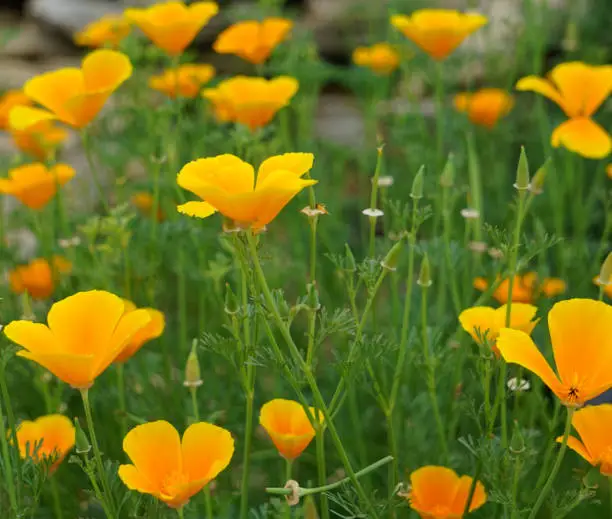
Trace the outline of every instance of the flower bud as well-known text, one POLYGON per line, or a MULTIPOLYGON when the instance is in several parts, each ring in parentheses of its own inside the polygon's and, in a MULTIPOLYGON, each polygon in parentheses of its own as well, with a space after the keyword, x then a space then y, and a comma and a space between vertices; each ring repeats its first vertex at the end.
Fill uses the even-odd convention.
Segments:
POLYGON ((612 252, 608 254, 602 265, 599 276, 597 280, 597 284, 601 286, 607 286, 612 285, 612 252))
POLYGON ((413 180, 412 187, 410 195, 413 199, 417 200, 423 197, 423 193, 424 171, 424 166, 421 166, 413 180))
POLYGON ((192 347, 187 359, 185 371, 185 377, 184 386, 189 388, 194 389, 202 385, 200 366, 196 350, 197 346, 197 339, 194 339, 192 343, 192 347))
POLYGON ((81 427, 78 418, 74 417, 75 433, 75 447, 76 453, 84 455, 88 453, 91 449, 91 445, 86 434, 81 427))
POLYGON ((381 266, 385 269, 391 271, 395 271, 404 245, 403 237, 397 242, 394 245, 389 251, 385 257, 381 262, 381 266))
POLYGON ((451 152, 448 157, 440 178, 440 184, 442 187, 449 188, 453 186, 455 174, 454 157, 451 152))
POLYGON ((240 306, 238 300, 229 283, 226 283, 226 287, 224 307, 225 312, 230 315, 234 315, 239 312, 240 306))
POLYGON ((421 268, 417 282, 422 288, 429 288, 432 284, 431 276, 429 259, 426 253, 421 264, 421 268))
POLYGON ((350 272, 354 272, 357 270, 356 263, 354 256, 348 244, 345 244, 345 250, 344 269, 350 272))
POLYGON ((319 300, 318 291, 316 287, 315 283, 309 283, 307 286, 307 305, 309 309, 313 312, 315 312, 319 310, 321 306, 319 300))
POLYGON ((526 449, 524 439, 517 421, 515 420, 509 448, 510 452, 514 455, 517 456, 523 453, 526 449))
POLYGON ((543 187, 546 175, 550 166, 552 162, 551 158, 549 157, 536 172, 532 180, 531 185, 531 192, 536 195, 543 193, 543 187))
POLYGON ((522 145, 516 175, 516 182, 514 185, 515 188, 520 191, 527 190, 530 188, 530 180, 528 160, 526 154, 525 149, 522 145))

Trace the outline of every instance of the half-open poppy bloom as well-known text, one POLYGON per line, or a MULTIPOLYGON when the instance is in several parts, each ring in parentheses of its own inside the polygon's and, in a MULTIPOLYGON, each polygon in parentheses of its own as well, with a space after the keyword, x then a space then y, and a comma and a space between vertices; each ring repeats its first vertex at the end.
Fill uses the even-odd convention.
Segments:
POLYGON ((514 102, 513 97, 505 90, 493 88, 485 88, 472 93, 466 92, 457 94, 454 98, 454 106, 460 112, 466 113, 470 121, 474 124, 480 125, 490 129, 496 125, 499 119, 507 115, 512 109, 514 102))
POLYGON ((0 129, 5 130, 10 129, 9 122, 9 115, 13 108, 17 106, 28 106, 32 105, 32 102, 28 96, 20 90, 9 90, 0 97, 0 129))
MULTIPOLYGON (((501 329, 506 327, 506 318, 507 304, 495 309, 490 307, 482 306, 475 307, 464 310, 459 316, 459 320, 464 330, 469 333, 478 344, 488 343, 496 353, 499 353, 495 345, 495 342, 501 329)), ((540 319, 534 319, 537 312, 537 307, 528 304, 520 303, 511 304, 510 323, 509 328, 521 330, 530 335, 540 319)))
POLYGON ((391 17, 391 23, 407 37, 431 57, 437 60, 443 60, 448 56, 469 36, 487 23, 487 18, 479 14, 471 13, 462 13, 455 10, 437 9, 422 9, 414 12, 409 16, 401 15, 395 15, 391 17))
MULTIPOLYGON (((463 512, 470 493, 473 478, 466 476, 459 477, 452 469, 441 466, 424 466, 412 472, 410 476, 410 491, 407 496, 409 500, 411 508, 417 512, 422 519, 459 519, 463 517, 463 512)), ((484 505, 487 498, 484 487, 481 483, 477 481, 469 508, 470 513, 484 505)))
MULTIPOLYGON (((154 197, 149 193, 144 191, 135 193, 131 198, 131 202, 144 216, 151 217, 153 213, 154 201, 154 197)), ((158 222, 162 222, 165 218, 165 214, 159 206, 158 208, 156 218, 158 222)))
POLYGON ((128 36, 131 30, 130 22, 124 16, 110 15, 106 15, 97 20, 90 23, 74 35, 74 41, 77 45, 96 48, 101 47, 106 47, 117 48, 121 42, 128 36))
POLYGON ((68 182, 75 174, 74 169, 66 164, 57 164, 48 169, 43 163, 28 164, 9 170, 9 178, 5 179, 0 179, 0 193, 13 196, 25 205, 32 209, 41 209, 54 197, 57 191, 58 187, 68 182))
POLYGON ((138 26, 141 30, 152 42, 156 46, 172 56, 180 55, 192 42, 201 30, 218 11, 218 5, 214 2, 193 2, 186 6, 184 2, 176 1, 155 4, 143 9, 127 9, 124 14, 126 18, 138 26))
POLYGON ((238 76, 221 82, 216 87, 203 90, 202 96, 210 101, 213 105, 216 118, 221 122, 231 122, 243 124, 253 131, 268 124, 280 109, 288 105, 291 99, 298 91, 299 85, 296 79, 286 76, 280 76, 269 80, 262 78, 238 76))
POLYGON ((518 81, 516 89, 522 91, 533 91, 546 97, 556 103, 565 113, 569 119, 554 129, 550 141, 554 147, 562 146, 573 152, 588 158, 598 159, 606 157, 612 150, 612 139, 605 129, 593 121, 592 117, 612 91, 612 65, 593 66, 580 62, 568 62, 556 66, 546 79, 535 76, 528 76, 518 81))
MULTIPOLYGON (((151 308, 141 308, 149 314, 150 322, 134 334, 116 358, 114 362, 125 362, 131 358, 146 343, 161 336, 165 327, 165 316, 161 311, 151 308)), ((137 309, 136 305, 131 301, 124 299, 125 311, 126 314, 137 309)))
POLYGON ((252 20, 237 22, 221 32, 214 43, 213 48, 217 53, 237 55, 241 58, 254 64, 261 64, 267 60, 276 46, 286 39, 293 26, 292 21, 282 18, 268 18, 261 21, 252 20))
POLYGON ((57 126, 51 121, 42 121, 24 130, 11 130, 10 133, 15 144, 20 150, 33 156, 43 162, 54 155, 59 145, 65 141, 68 135, 66 130, 57 126))
POLYGON ((509 329, 502 329, 497 340, 497 346, 505 362, 518 364, 536 374, 556 395, 564 405, 578 407, 612 387, 612 329, 609 325, 612 321, 612 307, 602 302, 588 299, 572 299, 555 303, 548 315, 548 322, 557 373, 555 373, 529 335, 522 331, 509 329))
POLYGON ((178 211, 193 217, 205 218, 218 211, 236 226, 244 228, 260 229, 272 221, 287 203, 305 187, 315 184, 318 181, 300 178, 312 168, 314 156, 308 153, 288 153, 282 155, 270 157, 261 164, 255 177, 254 167, 233 155, 227 154, 193 161, 185 165, 178 175, 177 182, 181 187, 199 196, 203 201, 188 202, 177 207, 178 211))
POLYGON ((356 65, 369 68, 375 73, 381 75, 388 75, 395 71, 399 64, 400 58, 398 53, 392 46, 387 43, 378 43, 368 47, 359 47, 355 49, 352 55, 352 60, 356 65))
POLYGON ((85 389, 91 387, 96 379, 111 363, 136 334, 151 321, 147 310, 137 310, 123 314, 125 306, 121 298, 108 292, 93 290, 75 294, 53 304, 48 313, 47 320, 48 325, 26 321, 13 321, 4 328, 4 333, 10 340, 24 348, 16 355, 32 360, 47 369, 63 381, 77 389, 85 389))
POLYGON ((53 294, 57 280, 59 275, 70 272, 72 268, 72 264, 67 260, 60 256, 53 256, 51 263, 43 258, 38 258, 25 265, 18 266, 13 270, 9 272, 9 280, 11 291, 17 294, 27 292, 34 299, 47 299, 53 294))
POLYGON ((156 421, 137 426, 127 433, 123 441, 123 448, 133 464, 120 465, 118 475, 128 488, 146 494, 150 494, 173 508, 180 508, 186 504, 192 496, 199 492, 222 471, 228 466, 234 451, 234 441, 229 431, 209 423, 201 422, 190 425, 183 434, 182 441, 176 429, 167 421, 156 421))
MULTIPOLYGON (((306 448, 314 437, 316 432, 310 421, 306 412, 301 404, 295 401, 282 399, 274 399, 263 405, 260 411, 260 424, 265 429, 281 456, 289 460, 297 458, 306 448)), ((312 415, 316 416, 315 408, 309 408, 312 415)), ((319 412, 319 421, 324 421, 322 416, 319 412)))
POLYGON ((127 56, 120 52, 106 49, 92 51, 83 59, 81 68, 65 68, 41 74, 27 81, 24 86, 24 93, 31 99, 42 105, 45 109, 20 106, 13 108, 10 113, 10 126, 16 130, 24 130, 42 122, 56 119, 76 128, 82 128, 88 125, 98 114, 112 93, 132 75, 132 66, 127 56))
MULTIPOLYGON (((516 275, 513 283, 512 302, 530 303, 534 302, 539 296, 553 297, 566 291, 566 283, 562 280, 558 278, 544 278, 540 283, 536 272, 528 272, 523 275, 516 275)), ((500 303, 505 305, 508 301, 508 297, 509 279, 504 279, 499 284, 492 295, 500 303)), ((476 289, 484 292, 488 289, 489 283, 485 278, 476 277, 473 284, 476 289)))
POLYGON ((26 420, 21 422, 17 428, 16 436, 21 458, 31 457, 36 462, 46 461, 51 463, 49 472, 53 473, 61 463, 67 454, 73 447, 75 443, 75 428, 71 420, 61 414, 50 414, 39 418, 33 421, 26 420))
POLYGON ((167 69, 161 74, 153 76, 149 79, 149 86, 153 89, 161 92, 171 98, 180 97, 194 98, 200 93, 202 86, 209 82, 215 75, 215 68, 207 64, 186 64, 174 69, 167 69))
MULTIPOLYGON (((579 435, 579 439, 572 436, 568 437, 567 445, 593 466, 599 466, 601 474, 612 478, 612 438, 610 434, 612 427, 612 403, 593 406, 588 406, 575 412, 572 418, 572 425, 579 435)), ((556 442, 562 442, 563 437, 559 437, 556 442)))

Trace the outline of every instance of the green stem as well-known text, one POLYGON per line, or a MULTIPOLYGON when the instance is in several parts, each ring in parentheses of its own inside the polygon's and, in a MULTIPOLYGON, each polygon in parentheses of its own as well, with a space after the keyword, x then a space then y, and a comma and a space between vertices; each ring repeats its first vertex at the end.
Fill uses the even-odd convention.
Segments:
MULTIPOLYGON (((9 449, 8 438, 4 431, 0 431, 0 446, 2 449, 2 457, 4 461, 3 466, 4 468, 7 490, 9 497, 9 501, 15 517, 19 517, 19 511, 15 483, 13 479, 13 470, 11 460, 11 454, 9 449)), ((0 402, 0 424, 4 424, 4 415, 2 402, 0 402)))
POLYGON ((121 437, 125 436, 127 432, 127 410, 125 393, 124 364, 120 362, 116 364, 117 387, 120 419, 121 437))
POLYGON ((608 476, 609 495, 610 505, 610 517, 612 517, 612 477, 608 476))
MULTIPOLYGON (((6 365, 4 363, 0 365, 0 406, 4 404, 7 417, 7 422, 11 435, 11 440, 14 446, 18 446, 17 433, 17 426, 14 415, 12 405, 5 374, 6 365)), ((20 456, 16 456, 16 470, 17 474, 21 474, 21 465, 22 461, 20 456)), ((16 487, 16 493, 17 503, 21 503, 21 490, 19 484, 16 487)), ((5 423, 0 415, 0 425, 5 423)))
POLYGON ((445 125, 444 116, 444 92, 443 69, 442 61, 436 61, 436 82, 435 86, 436 108, 436 167, 438 172, 441 172, 443 166, 444 156, 444 132, 443 130, 445 125))
POLYGON ((100 201, 106 213, 109 213, 109 207, 103 187, 99 177, 98 172, 93 160, 91 143, 88 130, 81 130, 81 138, 82 144, 88 167, 89 167, 93 180, 99 195, 100 201))
POLYGON ((177 510, 177 514, 179 518, 180 519, 184 519, 184 512, 183 507, 182 507, 175 509, 177 510))
POLYGON ((50 484, 54 510, 55 519, 63 519, 63 515, 59 493, 56 480, 54 477, 50 477, 50 484))
MULTIPOLYGON (((285 459, 285 480, 286 482, 292 479, 292 473, 293 461, 290 459, 285 459)), ((292 506, 287 503, 285 509, 285 518, 289 519, 291 516, 291 507, 292 506)))
POLYGON ((518 508, 518 504, 517 502, 519 481, 522 465, 522 461, 520 455, 517 455, 514 465, 513 478, 512 482, 511 495, 511 519, 519 518, 518 508))
POLYGON ((250 456, 253 427, 254 382, 255 381, 254 370, 254 365, 248 362, 245 386, 246 390, 245 427, 245 431, 241 488, 240 515, 240 519, 246 519, 248 515, 248 507, 250 456))
MULTIPOLYGON (((377 161, 374 175, 372 181, 370 203, 370 209, 375 210, 377 209, 378 197, 378 182, 382 165, 382 148, 378 148, 377 161)), ((369 236, 369 258, 375 258, 375 238, 377 218, 376 216, 369 216, 370 231, 369 236)))
POLYGON ((463 512, 461 516, 462 517, 466 516, 469 512, 470 507, 472 503, 473 497, 475 492, 479 477, 483 467, 483 463, 482 458, 478 458, 477 466, 472 479, 467 498, 465 504, 463 512))
MULTIPOLYGON (((315 440, 316 444, 317 469, 319 486, 325 486, 327 479, 326 472, 325 443, 324 428, 321 424, 316 427, 316 436, 315 440)), ((330 519, 329 504, 327 496, 325 493, 321 493, 320 498, 320 506, 322 519, 330 519)))

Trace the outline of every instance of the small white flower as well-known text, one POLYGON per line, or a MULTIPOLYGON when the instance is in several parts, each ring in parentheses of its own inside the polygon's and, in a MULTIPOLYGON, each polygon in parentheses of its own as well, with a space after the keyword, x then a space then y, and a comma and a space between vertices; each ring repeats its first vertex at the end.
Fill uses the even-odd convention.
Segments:
POLYGON ((481 212, 476 209, 472 208, 465 208, 460 211, 461 216, 466 219, 476 219, 480 218, 480 213, 481 212))
POLYGON ((529 390, 531 386, 529 381, 524 379, 520 379, 520 383, 516 377, 511 377, 507 382, 507 386, 510 391, 517 392, 525 392, 529 390))
POLYGON ((324 207, 323 205, 317 204, 317 206, 313 208, 311 206, 307 206, 303 208, 300 212, 304 214, 309 217, 312 217, 329 214, 328 213, 324 207))
POLYGON ((391 176, 382 176, 378 178, 377 186, 382 187, 389 187, 393 185, 394 183, 394 178, 391 176))
POLYGON ((372 208, 367 208, 362 211, 362 214, 367 215, 365 216, 377 218, 383 216, 384 214, 383 210, 372 208))

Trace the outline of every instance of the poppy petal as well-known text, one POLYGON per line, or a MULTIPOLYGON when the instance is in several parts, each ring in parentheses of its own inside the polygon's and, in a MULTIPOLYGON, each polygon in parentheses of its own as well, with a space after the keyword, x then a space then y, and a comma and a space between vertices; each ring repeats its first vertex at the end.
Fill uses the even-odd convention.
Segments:
POLYGON ((149 481, 146 475, 137 469, 134 465, 129 464, 119 465, 118 473, 119 477, 128 488, 129 489, 144 493, 156 495, 159 491, 159 487, 149 481))
MULTIPOLYGON (((539 321, 539 319, 535 319, 537 311, 537 307, 526 303, 515 303, 510 306, 510 321, 509 328, 520 330, 530 335, 533 330, 539 321)), ((497 310, 498 314, 502 318, 501 322, 505 324, 507 305, 504 305, 497 310)))
MULTIPOLYGON (((580 440, 570 435, 567 440, 567 447, 573 450, 589 463, 595 465, 596 463, 592 456, 590 455, 585 446, 580 440)), ((563 439, 563 435, 556 438, 556 443, 562 443, 563 439)))
POLYGON ((35 126, 42 122, 56 120, 57 116, 47 110, 25 106, 18 106, 13 108, 9 114, 9 125, 12 130, 23 131, 35 126))
POLYGON ((44 73, 34 77, 26 82, 24 86, 24 92, 32 99, 55 114, 64 122, 71 123, 72 116, 66 107, 70 100, 83 95, 85 88, 82 70, 75 68, 65 68, 60 70, 44 73))
POLYGON ((182 443, 183 470, 190 480, 203 481, 204 486, 228 466, 234 452, 234 441, 229 431, 212 424, 201 422, 193 424, 187 428, 183 436, 182 443))
MULTIPOLYGON (((461 517, 465 508, 466 503, 469 497, 473 479, 468 476, 462 476, 459 480, 456 493, 451 506, 451 511, 459 517, 461 517)), ((487 499, 487 496, 483 485, 481 482, 477 481, 472 497, 469 508, 470 512, 484 505, 487 499)))
POLYGON ((288 153, 271 157, 265 160, 259 167, 257 175, 257 184, 263 183, 267 176, 272 172, 276 170, 281 170, 293 172, 297 177, 301 177, 312 169, 314 161, 314 155, 310 153, 288 153))
POLYGON ((120 52, 107 49, 101 49, 90 53, 84 59, 82 65, 82 70, 84 81, 86 91, 90 93, 99 92, 111 92, 115 90, 132 75, 132 65, 128 57, 124 54, 120 52))
POLYGON ((17 352, 17 356, 32 360, 48 370, 62 381, 77 389, 85 389, 91 387, 94 378, 93 374, 94 358, 92 355, 79 355, 67 353, 50 353, 30 352, 26 350, 17 352))
POLYGON ((49 353, 58 349, 55 338, 47 326, 43 324, 26 321, 13 321, 4 328, 4 334, 13 342, 21 346, 32 353, 49 353))
POLYGON ((189 216, 201 218, 206 218, 216 213, 217 211, 212 205, 206 202, 199 202, 193 201, 182 204, 176 207, 179 213, 185 214, 189 216))
POLYGON ((439 466, 426 466, 413 471, 410 475, 411 492, 410 497, 411 503, 411 507, 417 511, 426 513, 438 506, 442 508, 450 509, 458 489, 459 479, 458 475, 452 469, 439 466))
POLYGON ((577 114, 571 113, 571 109, 565 106, 564 100, 561 94, 550 81, 537 76, 528 76, 519 80, 516 85, 515 88, 520 91, 531 91, 537 93, 546 97, 554 102, 565 111, 566 114, 571 117, 577 114))
POLYGON ((495 309, 483 306, 481 307, 475 307, 464 310, 459 316, 460 323, 465 331, 468 332, 477 343, 483 343, 482 338, 492 342, 496 339, 499 332, 499 326, 497 320, 497 314, 495 309))
POLYGON ((554 147, 562 146, 571 151, 590 159, 601 159, 606 157, 612 152, 612 139, 608 133, 600 126, 591 119, 583 118, 577 118, 568 120, 557 127, 553 132, 551 138, 551 142, 554 147))

